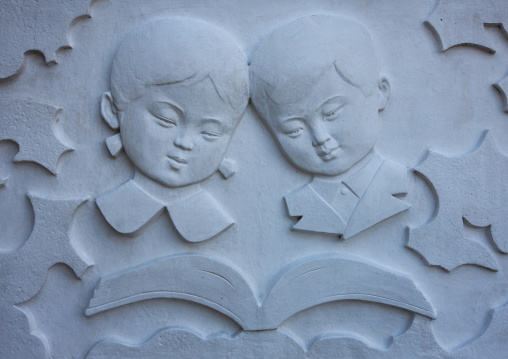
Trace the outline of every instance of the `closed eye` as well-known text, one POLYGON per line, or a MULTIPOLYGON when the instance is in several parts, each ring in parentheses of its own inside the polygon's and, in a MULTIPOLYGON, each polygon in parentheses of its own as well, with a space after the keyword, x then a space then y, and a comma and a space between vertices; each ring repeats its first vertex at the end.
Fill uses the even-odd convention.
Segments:
POLYGON ((167 128, 176 126, 176 121, 175 121, 171 119, 157 116, 156 118, 156 122, 163 127, 167 128))
POLYGON ((147 108, 151 115, 153 115, 156 123, 163 127, 168 128, 178 126, 179 121, 183 118, 183 113, 181 109, 177 106, 173 104, 166 101, 156 101, 148 106, 147 108))
POLYGON ((216 119, 212 119, 208 118, 201 121, 200 133, 205 140, 212 141, 216 140, 222 136, 226 132, 223 124, 220 120, 216 119))
POLYGON ((287 135, 294 138, 299 136, 303 131, 303 128, 301 127, 296 128, 288 131, 283 132, 287 135))
POLYGON ((341 105, 324 114, 324 118, 327 120, 332 120, 338 117, 343 106, 344 105, 341 105))
POLYGON ((220 134, 215 132, 203 131, 201 133, 204 137, 205 139, 212 140, 219 138, 222 135, 220 134))
POLYGON ((281 132, 286 135, 293 138, 297 137, 304 132, 305 124, 304 120, 300 118, 290 118, 281 122, 280 127, 280 132, 281 132))

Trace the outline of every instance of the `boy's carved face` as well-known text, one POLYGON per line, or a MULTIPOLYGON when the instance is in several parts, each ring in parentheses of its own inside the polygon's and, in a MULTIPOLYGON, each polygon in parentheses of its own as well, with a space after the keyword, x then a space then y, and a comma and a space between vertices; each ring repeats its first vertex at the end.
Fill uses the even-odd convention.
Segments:
POLYGON ((131 102, 125 111, 119 113, 122 143, 128 156, 137 168, 147 177, 168 187, 180 187, 199 182, 213 174, 219 166, 226 152, 237 121, 235 111, 219 95, 211 80, 208 77, 196 83, 181 83, 148 87, 141 97, 131 102))
POLYGON ((379 128, 378 112, 379 108, 379 101, 378 92, 373 90, 371 94, 366 95, 358 88, 345 81, 336 70, 332 65, 316 83, 306 83, 308 91, 302 91, 307 94, 304 98, 295 102, 283 100, 286 93, 289 98, 291 89, 277 89, 278 96, 276 100, 267 98, 269 116, 266 120, 286 155, 295 166, 314 175, 335 176, 344 173, 362 159, 373 149, 377 139, 379 128))

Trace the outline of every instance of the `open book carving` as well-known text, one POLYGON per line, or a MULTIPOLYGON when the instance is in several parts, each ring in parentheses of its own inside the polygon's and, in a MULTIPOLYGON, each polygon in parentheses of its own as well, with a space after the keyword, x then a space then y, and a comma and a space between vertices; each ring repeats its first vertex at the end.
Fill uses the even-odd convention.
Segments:
POLYGON ((343 300, 359 300, 380 303, 400 308, 432 318, 436 317, 431 304, 409 276, 380 266, 360 258, 332 255, 311 256, 295 262, 282 271, 266 295, 258 295, 248 281, 239 271, 220 261, 204 256, 192 254, 163 257, 102 278, 86 311, 88 316, 110 309, 124 305, 154 298, 176 298, 192 301, 212 308, 235 320, 245 330, 257 330, 276 329, 289 317, 308 308, 324 303, 343 300))

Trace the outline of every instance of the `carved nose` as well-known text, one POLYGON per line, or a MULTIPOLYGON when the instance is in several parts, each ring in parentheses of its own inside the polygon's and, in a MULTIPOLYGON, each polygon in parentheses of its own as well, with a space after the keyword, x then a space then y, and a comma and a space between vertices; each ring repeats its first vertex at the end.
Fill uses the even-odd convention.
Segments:
POLYGON ((182 137, 177 137, 174 141, 174 145, 179 148, 183 150, 189 151, 193 149, 193 144, 188 138, 182 137))
POLYGON ((318 129, 314 129, 313 133, 312 144, 315 147, 321 146, 331 138, 328 132, 324 130, 321 128, 316 128, 318 129))

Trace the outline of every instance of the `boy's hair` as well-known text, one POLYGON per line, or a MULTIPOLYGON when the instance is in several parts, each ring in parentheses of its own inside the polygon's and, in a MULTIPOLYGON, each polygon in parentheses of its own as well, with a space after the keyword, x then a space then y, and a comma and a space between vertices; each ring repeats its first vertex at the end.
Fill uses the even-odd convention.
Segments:
POLYGON ((375 89, 379 75, 379 71, 373 41, 367 29, 362 25, 354 21, 329 15, 313 15, 296 20, 277 29, 261 41, 254 53, 250 62, 250 82, 252 102, 262 117, 268 117, 267 99, 277 103, 281 94, 286 101, 296 102, 307 96, 309 91, 308 84, 316 83, 332 66, 345 81, 361 90, 365 95, 369 95, 375 89))
MULTIPOLYGON (((121 44, 114 57, 111 74, 111 93, 117 109, 121 111, 126 109, 129 103, 142 96, 146 88, 150 86, 163 85, 186 82, 193 83, 200 81, 207 77, 212 81, 220 97, 232 107, 239 118, 247 105, 249 93, 248 88, 248 69, 245 55, 235 39, 221 29, 202 21, 189 18, 174 17, 151 22, 139 28, 129 35, 121 44)), ((195 102, 200 103, 197 97, 195 102)))

